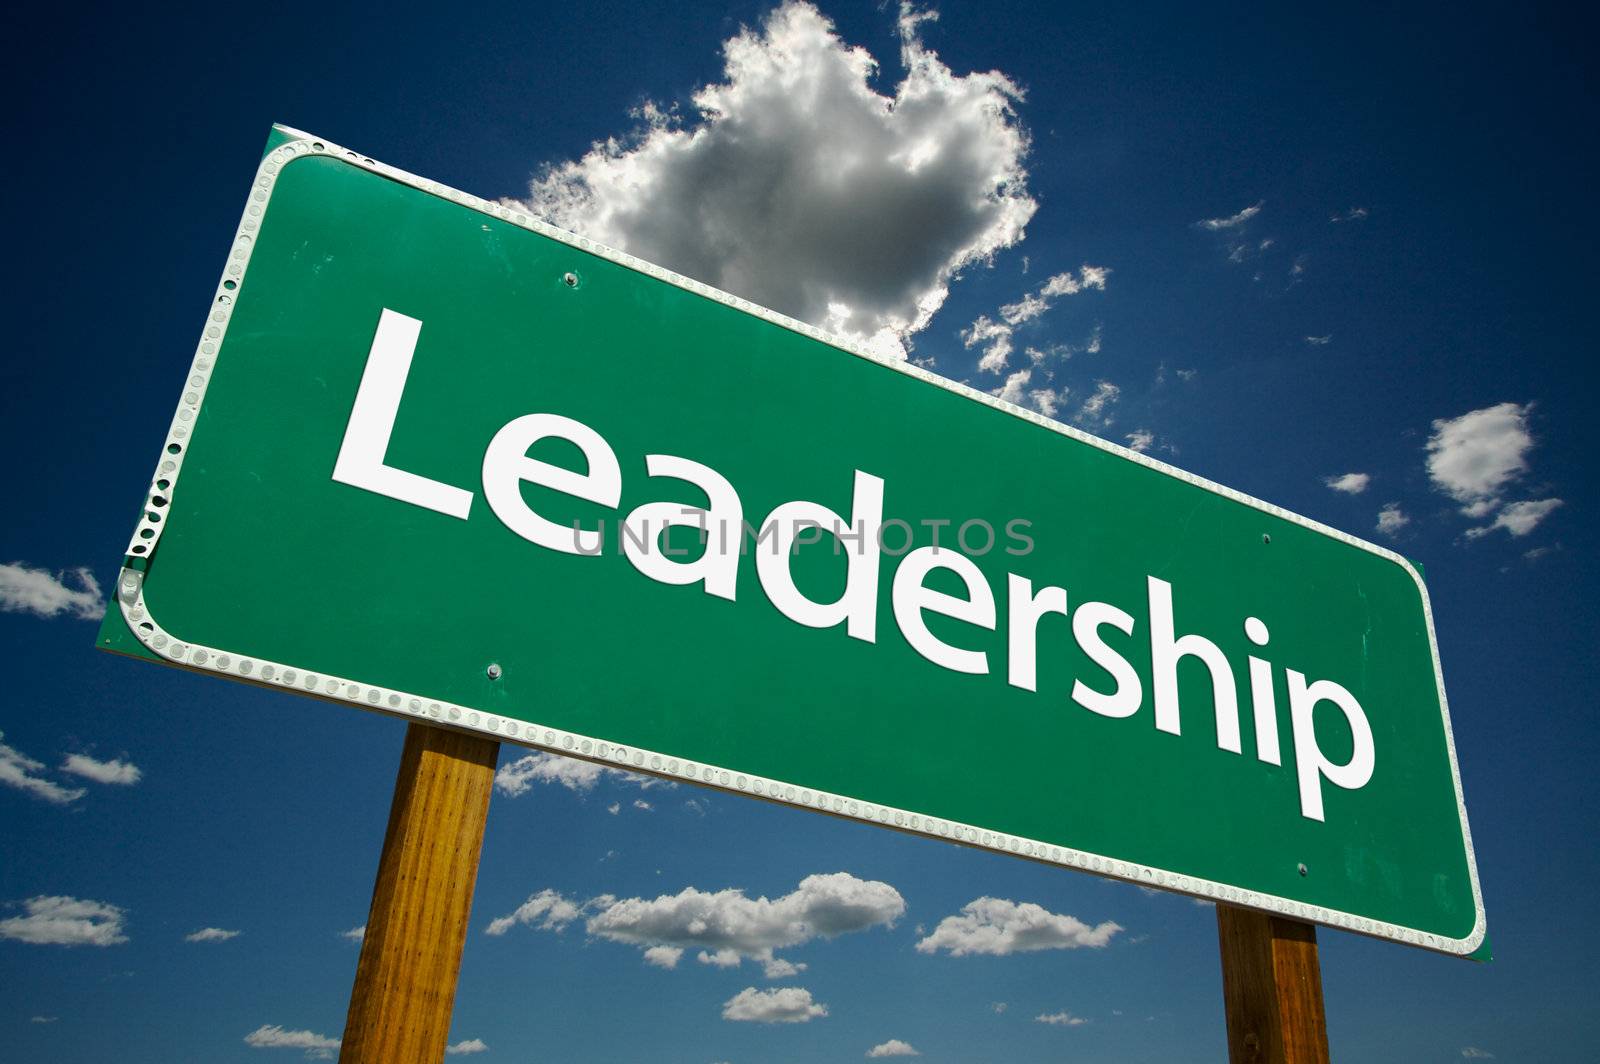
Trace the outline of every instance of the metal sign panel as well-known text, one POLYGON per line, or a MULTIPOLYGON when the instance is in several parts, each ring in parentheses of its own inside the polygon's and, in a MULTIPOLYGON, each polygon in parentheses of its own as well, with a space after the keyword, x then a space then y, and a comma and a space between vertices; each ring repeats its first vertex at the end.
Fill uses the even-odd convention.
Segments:
POLYGON ((1392 553, 899 362, 877 359, 813 328, 541 223, 514 208, 442 187, 291 130, 276 129, 255 180, 101 635, 103 646, 183 666, 998 851, 1460 954, 1479 947, 1485 927, 1425 588, 1413 566, 1392 553))

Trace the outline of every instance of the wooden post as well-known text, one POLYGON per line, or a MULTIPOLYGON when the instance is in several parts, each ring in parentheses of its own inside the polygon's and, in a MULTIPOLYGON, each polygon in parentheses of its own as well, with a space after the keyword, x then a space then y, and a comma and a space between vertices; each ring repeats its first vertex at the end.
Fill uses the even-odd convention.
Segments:
POLYGON ((387 1064, 391 1062, 438 1062, 443 1061, 499 747, 493 740, 413 722, 408 727, 339 1058, 342 1064, 387 1064))
POLYGON ((1217 912, 1230 1062, 1234 1064, 1327 1064, 1329 1056, 1315 928, 1310 924, 1218 903, 1217 912))

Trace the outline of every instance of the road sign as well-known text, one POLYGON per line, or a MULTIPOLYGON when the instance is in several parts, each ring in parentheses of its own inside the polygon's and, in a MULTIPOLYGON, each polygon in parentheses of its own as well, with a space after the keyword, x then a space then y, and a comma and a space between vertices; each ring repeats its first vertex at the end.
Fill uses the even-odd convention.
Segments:
POLYGON ((918 369, 856 350, 805 325, 539 222, 516 207, 468 196, 294 131, 278 129, 262 162, 181 396, 101 639, 111 649, 660 775, 1446 951, 1472 953, 1485 923, 1423 581, 1402 557, 918 369))

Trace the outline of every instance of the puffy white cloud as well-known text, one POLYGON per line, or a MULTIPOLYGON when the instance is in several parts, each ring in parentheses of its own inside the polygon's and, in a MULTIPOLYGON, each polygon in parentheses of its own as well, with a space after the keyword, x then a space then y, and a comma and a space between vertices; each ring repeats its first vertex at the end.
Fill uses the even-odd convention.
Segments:
POLYGON ((1557 498, 1548 498, 1543 500, 1514 502, 1503 506, 1492 524, 1468 530, 1466 534, 1469 538, 1477 538, 1504 527, 1513 537, 1521 537, 1531 532, 1552 512, 1564 504, 1564 500, 1557 498))
MULTIPOLYGON (((978 363, 978 371, 1000 374, 1007 366, 1013 349, 1015 329, 1042 316, 1060 296, 1077 294, 1090 289, 1104 291, 1109 268, 1083 264, 1076 275, 1069 271, 1052 276, 1035 291, 1024 295, 1021 300, 1001 307, 999 323, 982 314, 960 334, 966 349, 982 346, 983 350, 978 363)), ((1076 349, 1096 354, 1101 348, 1101 328, 1097 324, 1085 345, 1079 348, 1059 344, 1047 350, 1030 347, 1025 351, 1036 366, 1051 354, 1059 353, 1069 357, 1076 349)))
POLYGON ((1093 927, 1070 915, 1050 913, 1039 905, 984 896, 965 905, 960 914, 945 917, 931 934, 916 943, 918 952, 929 953, 945 950, 954 956, 977 955, 1002 955, 1051 949, 1103 948, 1123 927, 1108 920, 1093 927))
POLYGON ((1344 474, 1325 477, 1323 483, 1330 489, 1337 492, 1354 495, 1364 492, 1369 485, 1371 478, 1370 474, 1354 472, 1344 474))
POLYGON ((1389 503, 1380 510, 1376 527, 1379 532, 1390 537, 1394 537, 1403 529, 1411 523, 1410 517, 1403 512, 1398 503, 1389 503))
POLYGON ((827 1006, 813 1001, 810 991, 804 988, 788 987, 763 990, 747 987, 724 1004, 722 1015, 724 1019, 732 1021, 768 1023, 800 1023, 829 1014, 827 1006))
POLYGON ((361 925, 339 933, 341 937, 354 942, 363 942, 366 930, 366 925, 361 925))
POLYGON ((763 975, 770 980, 779 980, 793 977, 807 970, 808 964, 792 962, 786 959, 774 957, 763 962, 763 975))
POLYGON ((1034 367, 1025 367, 1008 375, 1003 386, 991 390, 990 394, 1012 404, 1037 411, 1047 417, 1055 417, 1068 394, 1067 388, 1058 390, 1031 387, 1034 367))
POLYGON ((67 804, 82 797, 87 792, 80 788, 66 788, 53 781, 35 774, 45 770, 44 764, 29 757, 10 745, 0 742, 0 783, 25 792, 37 798, 57 804, 67 804))
POLYGON ((489 1047, 480 1039, 474 1038, 457 1042, 447 1046, 445 1052, 449 1055, 460 1055, 480 1053, 486 1051, 489 1047))
POLYGON ((546 752, 540 752, 524 756, 498 768, 495 780, 496 789, 509 797, 518 797, 528 792, 535 783, 557 784, 579 793, 589 793, 603 778, 648 789, 654 786, 673 786, 668 782, 614 768, 546 752))
POLYGON ((759 31, 746 28, 723 44, 724 80, 696 91, 690 119, 651 104, 638 110, 639 126, 631 134, 599 143, 580 159, 546 169, 531 185, 528 206, 556 223, 808 322, 903 355, 903 340, 925 326, 943 302, 955 274, 1020 241, 1037 204, 1026 192, 1026 139, 1012 109, 1022 92, 1000 72, 956 74, 919 40, 917 24, 936 16, 901 8, 901 80, 889 96, 871 87, 879 64, 865 49, 841 42, 829 20, 808 3, 789 0, 770 13, 759 31))
POLYGON ((103 784, 114 785, 133 785, 142 778, 142 771, 130 762, 119 759, 101 761, 82 754, 69 754, 61 767, 61 771, 87 778, 103 784))
POLYGON ((1112 420, 1106 413, 1107 408, 1117 402, 1120 397, 1120 387, 1108 381, 1103 380, 1098 382, 1094 394, 1084 401, 1075 419, 1081 424, 1108 426, 1112 424, 1112 420))
POLYGON ((1059 1026, 1083 1026, 1089 1021, 1064 1010, 1055 1013, 1047 1014, 1041 1014, 1035 1017, 1035 1022, 1059 1026))
POLYGON ((486 929, 486 933, 492 936, 501 936, 517 924, 536 927, 542 930, 560 931, 583 914, 583 908, 555 891, 548 889, 536 893, 511 913, 493 920, 486 929))
POLYGON ((644 960, 650 965, 667 969, 675 969, 684 952, 683 948, 662 945, 647 948, 643 953, 644 960))
POLYGON ((908 1043, 899 1039, 891 1039, 868 1050, 865 1055, 869 1058, 878 1058, 904 1056, 917 1056, 922 1055, 908 1043))
POLYGON ((800 945, 819 937, 828 938, 891 924, 903 914, 906 902, 890 884, 863 880, 842 872, 805 877, 795 891, 776 899, 750 898, 738 888, 706 893, 690 886, 675 895, 621 899, 605 894, 579 904, 550 889, 539 892, 512 913, 491 921, 486 933, 500 936, 517 924, 558 932, 580 917, 586 917, 585 930, 590 936, 642 947, 647 964, 674 969, 685 950, 696 949, 699 963, 731 968, 751 959, 765 966, 769 978, 781 978, 803 971, 805 967, 773 956, 774 950, 800 945))
POLYGON ((1080 268, 1076 276, 1070 270, 1051 277, 1033 293, 1026 294, 1020 301, 1000 307, 1000 316, 1007 325, 1015 326, 1039 317, 1048 311, 1058 297, 1074 295, 1089 289, 1104 291, 1109 268, 1084 264, 1080 268))
POLYGON ((229 930, 213 927, 207 927, 195 931, 183 937, 186 942, 217 942, 229 940, 241 934, 240 930, 229 930))
POLYGON ((339 1049, 342 1040, 321 1035, 307 1030, 288 1030, 280 1025, 263 1025, 243 1038, 245 1043, 255 1048, 282 1048, 303 1050, 309 1059, 332 1059, 335 1051, 339 1049))
POLYGON ((1484 517, 1495 509, 1505 488, 1527 470, 1527 454, 1534 444, 1527 422, 1531 406, 1505 402, 1449 419, 1437 419, 1432 424, 1433 432, 1427 443, 1427 469, 1434 486, 1461 504, 1462 512, 1470 517, 1484 517))
POLYGON ((1196 223, 1197 227, 1210 231, 1219 231, 1237 228, 1243 225, 1259 214, 1264 206, 1264 200, 1244 208, 1235 214, 1230 216, 1202 220, 1196 223))
POLYGON ((1135 452, 1144 453, 1148 451, 1154 443, 1155 439, 1153 432, 1143 429, 1139 429, 1126 435, 1128 447, 1135 452))
POLYGON ((600 907, 585 925, 589 935, 641 946, 668 945, 701 949, 705 963, 726 964, 749 958, 764 963, 772 961, 772 950, 799 945, 819 936, 829 938, 892 923, 902 915, 906 906, 899 892, 887 883, 863 880, 843 872, 805 877, 794 892, 776 899, 747 897, 742 890, 729 889, 711 893, 692 888, 651 900, 633 897, 600 907))
POLYGON ((87 620, 99 620, 106 602, 100 588, 91 571, 86 566, 56 573, 19 562, 0 565, 0 611, 32 613, 42 617, 64 616, 87 620), (69 575, 80 585, 76 589, 68 587, 66 582, 69 575))
POLYGON ((1013 348, 1012 334, 1013 330, 1010 326, 993 321, 986 314, 981 316, 960 334, 966 349, 981 345, 984 349, 977 365, 980 372, 1000 373, 1005 367, 1013 348))
POLYGON ((0 937, 33 944, 110 946, 128 942, 123 923, 125 912, 122 908, 107 903, 64 896, 38 896, 25 900, 26 915, 0 920, 0 937))

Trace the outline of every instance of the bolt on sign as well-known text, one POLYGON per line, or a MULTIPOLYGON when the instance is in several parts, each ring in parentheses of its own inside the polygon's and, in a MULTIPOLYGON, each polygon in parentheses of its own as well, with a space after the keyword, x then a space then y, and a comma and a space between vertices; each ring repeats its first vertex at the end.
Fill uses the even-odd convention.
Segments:
POLYGON ((1416 570, 1398 555, 1116 446, 543 223, 513 205, 478 199, 279 126, 260 165, 130 546, 100 643, 113 650, 540 748, 1456 954, 1477 950, 1486 928, 1426 593, 1416 570))

